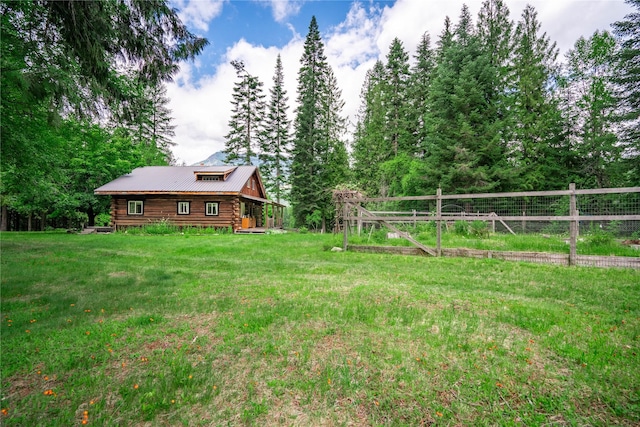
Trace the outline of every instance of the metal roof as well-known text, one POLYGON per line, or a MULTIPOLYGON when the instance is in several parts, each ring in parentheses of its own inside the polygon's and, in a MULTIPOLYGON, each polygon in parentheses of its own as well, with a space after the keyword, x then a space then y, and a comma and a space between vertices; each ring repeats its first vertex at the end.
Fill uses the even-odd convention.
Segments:
POLYGON ((201 193, 205 194, 218 193, 240 193, 244 186, 252 175, 256 172, 261 188, 262 194, 265 194, 259 174, 256 166, 148 166, 134 169, 131 173, 122 176, 94 190, 94 193, 103 195, 112 194, 166 193, 201 193), (199 172, 207 174, 213 173, 228 174, 227 179, 223 181, 217 181, 197 180, 195 175, 199 172))

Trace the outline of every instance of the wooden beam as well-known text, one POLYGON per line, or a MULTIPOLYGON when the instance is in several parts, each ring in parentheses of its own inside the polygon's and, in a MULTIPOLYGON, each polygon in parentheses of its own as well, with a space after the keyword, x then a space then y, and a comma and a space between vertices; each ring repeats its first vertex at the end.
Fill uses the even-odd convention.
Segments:
MULTIPOLYGON (((403 232, 384 220, 377 220, 381 223, 398 234, 400 236, 407 240, 425 252, 435 257, 438 254, 430 248, 427 247, 421 243, 412 238, 408 233, 403 232)), ((363 208, 359 205, 356 205, 357 209, 363 213, 367 218, 370 214, 371 216, 370 212, 363 208)))

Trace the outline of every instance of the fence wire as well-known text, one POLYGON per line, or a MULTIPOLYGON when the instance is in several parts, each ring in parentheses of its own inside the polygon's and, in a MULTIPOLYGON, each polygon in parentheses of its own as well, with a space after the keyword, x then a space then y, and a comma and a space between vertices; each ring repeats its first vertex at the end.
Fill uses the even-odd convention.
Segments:
MULTIPOLYGON (((575 190, 551 192, 532 192, 473 195, 469 194, 429 196, 412 198, 406 197, 400 198, 358 199, 357 203, 369 212, 366 217, 352 206, 347 216, 352 225, 358 224, 358 229, 370 227, 384 228, 384 223, 399 225, 410 233, 412 226, 417 234, 417 227, 431 223, 431 227, 439 221, 445 233, 456 229, 456 222, 473 223, 479 229, 478 223, 484 223, 490 233, 519 235, 534 234, 567 238, 571 235, 571 224, 575 223, 577 239, 572 237, 572 265, 640 267, 640 191, 640 187, 620 189, 575 190), (619 243, 637 251, 627 252, 621 257, 596 255, 589 257, 575 252, 576 239, 581 246, 591 236, 599 236, 604 242, 606 235, 618 240, 612 244, 619 243), (572 196, 576 207, 572 211, 572 196), (441 204, 438 210, 438 200, 441 204)), ((548 254, 537 255, 531 251, 515 257, 526 262, 536 257, 538 262, 550 262, 548 254)), ((491 256, 487 253, 478 253, 473 256, 491 256)), ((564 262, 561 258, 553 260, 555 264, 564 262)))

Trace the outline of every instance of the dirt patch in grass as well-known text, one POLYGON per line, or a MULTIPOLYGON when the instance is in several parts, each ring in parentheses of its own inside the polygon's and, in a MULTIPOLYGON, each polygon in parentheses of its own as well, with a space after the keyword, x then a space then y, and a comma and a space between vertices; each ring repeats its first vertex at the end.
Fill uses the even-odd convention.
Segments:
POLYGON ((124 277, 129 276, 129 273, 125 271, 119 271, 115 272, 112 272, 108 274, 108 277, 113 278, 120 278, 124 277))

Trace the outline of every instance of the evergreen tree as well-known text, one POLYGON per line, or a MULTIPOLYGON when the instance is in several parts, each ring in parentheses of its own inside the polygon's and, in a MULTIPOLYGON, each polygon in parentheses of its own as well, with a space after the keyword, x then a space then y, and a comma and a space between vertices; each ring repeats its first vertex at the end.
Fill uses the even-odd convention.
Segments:
POLYGON ((445 18, 443 31, 441 33, 437 42, 436 55, 436 63, 439 64, 444 61, 444 57, 445 53, 453 43, 454 35, 452 29, 452 24, 448 15, 445 18))
POLYGON ((383 86, 386 74, 383 62, 378 60, 366 74, 360 97, 361 103, 358 114, 352 154, 354 162, 353 169, 354 179, 360 189, 370 196, 387 196, 386 187, 381 183, 380 165, 390 158, 391 150, 385 143, 384 136, 386 120, 386 111, 383 99, 383 86))
POLYGON ((172 147, 176 145, 172 138, 175 136, 175 126, 171 115, 172 111, 168 107, 169 99, 167 96, 167 90, 166 85, 162 84, 152 88, 148 91, 151 102, 150 121, 150 125, 148 131, 151 137, 152 145, 165 156, 166 161, 172 165, 175 161, 172 151, 172 147))
POLYGON ((513 63, 509 102, 510 110, 509 135, 511 139, 509 160, 519 174, 515 190, 555 190, 566 187, 571 163, 569 150, 564 146, 565 142, 563 125, 557 101, 548 88, 551 81, 556 80, 555 63, 558 52, 555 43, 551 43, 546 33, 540 34, 540 24, 537 19, 537 13, 533 7, 527 6, 523 12, 514 34, 513 63))
POLYGON ((463 6, 459 22, 455 29, 453 40, 449 40, 448 30, 444 32, 439 44, 441 57, 433 80, 427 124, 430 130, 429 142, 431 151, 425 161, 425 192, 433 192, 439 186, 446 192, 475 192, 500 191, 508 172, 500 134, 502 123, 498 114, 495 89, 496 74, 489 57, 483 50, 479 38, 473 30, 472 20, 467 7, 463 6))
POLYGON ((166 86, 162 83, 152 86, 148 86, 134 75, 128 75, 121 78, 119 84, 128 86, 128 91, 137 93, 137 95, 121 101, 117 109, 114 108, 114 113, 110 122, 110 127, 117 130, 121 136, 129 138, 133 144, 142 145, 147 148, 141 151, 145 153, 145 164, 172 163, 173 159, 172 148, 174 144, 172 138, 175 134, 175 127, 172 123, 171 111, 167 106, 169 102, 166 90, 166 86))
POLYGON ((512 48, 513 23, 509 18, 510 13, 509 10, 502 0, 484 0, 478 16, 477 32, 485 51, 489 54, 491 64, 494 66, 500 77, 499 82, 504 84, 508 73, 511 60, 512 48))
POLYGON ((298 75, 298 106, 294 123, 295 131, 292 154, 291 175, 291 197, 296 224, 318 227, 333 219, 333 208, 331 200, 331 193, 335 182, 339 179, 343 155, 347 152, 337 143, 343 124, 340 118, 342 105, 333 74, 327 63, 323 45, 315 16, 311 20, 308 34, 305 40, 300 69, 298 75))
MULTIPOLYGON (((79 167, 80 173, 70 173, 65 164, 81 165, 71 159, 73 151, 64 145, 69 123, 82 122, 83 126, 75 128, 84 132, 93 127, 83 119, 102 124, 118 115, 122 106, 141 102, 142 88, 156 87, 160 82, 169 80, 177 70, 180 61, 194 58, 208 42, 190 33, 178 17, 178 13, 163 0, 135 1, 108 0, 98 2, 82 1, 13 1, 0 3, 0 57, 2 77, 0 116, 0 167, 2 218, 6 219, 7 209, 30 214, 43 207, 49 211, 57 202, 56 212, 71 212, 60 204, 65 200, 77 200, 68 194, 69 188, 82 188, 81 184, 69 181, 86 176, 79 167), (34 189, 54 199, 36 203, 23 203, 19 200, 37 200, 29 193, 34 189), (128 77, 133 76, 141 83, 136 87, 128 77)), ((142 161, 148 158, 164 162, 163 157, 132 143, 131 136, 119 139, 118 150, 112 151, 107 137, 93 139, 105 145, 105 151, 122 153, 121 157, 108 157, 109 161, 122 165, 134 166, 126 158, 130 153, 141 156, 142 161)), ((107 156, 96 155, 96 159, 107 161, 107 156)), ((78 205, 74 202, 64 205, 70 208, 78 205)), ((103 132, 115 135, 116 131, 103 132)))
POLYGON ((409 100, 408 119, 410 127, 410 134, 413 140, 415 154, 422 158, 430 150, 426 144, 428 131, 426 128, 425 119, 429 110, 429 105, 428 101, 435 64, 435 55, 431 47, 430 37, 428 33, 424 33, 418 45, 415 57, 416 62, 411 71, 409 86, 409 100))
POLYGON ((596 32, 588 39, 581 37, 567 54, 567 95, 565 109, 573 128, 572 133, 582 186, 602 188, 621 183, 617 176, 617 169, 620 163, 621 149, 614 131, 616 104, 614 94, 614 89, 611 82, 614 70, 614 56, 616 45, 615 39, 607 32, 596 32))
POLYGON ((629 185, 637 185, 640 181, 640 0, 626 0, 626 2, 634 7, 636 11, 626 16, 624 20, 613 23, 614 33, 620 40, 620 49, 616 57, 616 70, 614 80, 619 89, 617 93, 618 101, 619 119, 622 124, 621 138, 620 142, 623 147, 623 161, 626 165, 626 180, 629 185))
POLYGON ((386 138, 391 147, 392 152, 395 157, 400 152, 408 152, 413 151, 412 140, 407 119, 407 114, 409 110, 408 99, 408 88, 410 72, 409 69, 409 57, 403 46, 402 42, 398 38, 394 38, 391 45, 387 56, 386 71, 386 83, 384 89, 385 100, 384 100, 387 110, 387 115, 386 138))
POLYGON ((287 116, 288 99, 284 85, 284 78, 280 54, 278 53, 273 81, 273 86, 270 90, 270 101, 268 107, 268 112, 265 119, 264 136, 262 140, 260 150, 261 170, 268 190, 273 192, 278 204, 285 195, 285 187, 287 180, 287 165, 290 140, 290 121, 287 116))
POLYGON ((262 91, 263 83, 256 77, 249 74, 246 70, 243 61, 232 61, 239 80, 235 83, 232 98, 232 115, 229 122, 230 132, 226 135, 225 147, 224 151, 227 155, 227 161, 233 163, 239 160, 241 164, 251 165, 257 149, 261 144, 261 139, 264 135, 263 127, 265 108, 264 95, 262 91))
MULTIPOLYGON (((331 190, 348 181, 349 175, 349 161, 344 136, 347 130, 347 120, 342 114, 344 102, 334 74, 329 66, 327 73, 327 92, 323 100, 324 116, 321 123, 324 135, 322 142, 324 146, 321 151, 324 155, 322 161, 323 166, 320 179, 323 183, 324 188, 331 190)), ((326 198, 323 203, 323 219, 333 219, 334 209, 331 191, 324 192, 326 198)))
POLYGON ((321 215, 323 194, 326 190, 319 178, 322 166, 320 148, 323 135, 319 121, 323 112, 321 102, 326 90, 326 83, 325 78, 328 66, 317 22, 315 16, 311 20, 308 34, 305 40, 303 54, 301 58, 301 67, 298 73, 298 106, 294 123, 294 137, 292 155, 291 196, 295 221, 299 225, 308 225, 307 218, 313 216, 316 211, 321 215))

